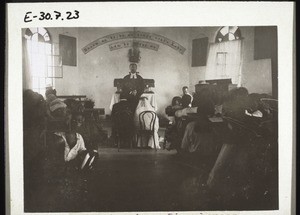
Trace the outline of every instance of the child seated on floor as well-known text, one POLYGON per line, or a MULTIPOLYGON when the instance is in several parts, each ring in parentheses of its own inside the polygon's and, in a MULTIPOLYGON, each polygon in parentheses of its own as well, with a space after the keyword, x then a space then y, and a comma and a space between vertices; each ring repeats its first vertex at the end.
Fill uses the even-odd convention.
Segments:
POLYGON ((80 134, 73 131, 68 131, 70 132, 56 132, 55 134, 63 139, 64 143, 64 159, 66 163, 67 163, 69 167, 75 167, 73 168, 78 169, 85 170, 92 169, 95 162, 95 160, 98 156, 98 154, 96 150, 87 150, 85 146, 84 140, 80 134))
POLYGON ((85 121, 85 118, 82 113, 74 113, 73 116, 74 120, 72 124, 72 130, 80 134, 82 137, 84 141, 85 145, 87 149, 92 149, 91 136, 91 131, 89 127, 85 121))

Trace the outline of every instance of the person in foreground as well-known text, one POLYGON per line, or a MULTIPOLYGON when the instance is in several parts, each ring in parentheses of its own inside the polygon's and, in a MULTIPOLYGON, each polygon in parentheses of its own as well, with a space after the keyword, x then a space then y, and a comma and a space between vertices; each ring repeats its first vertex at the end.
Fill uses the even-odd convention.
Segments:
POLYGON ((87 150, 85 146, 84 140, 80 134, 72 131, 67 131, 69 132, 56 132, 55 134, 60 137, 61 137, 63 141, 65 146, 64 149, 64 160, 69 167, 74 167, 75 169, 84 170, 92 169, 96 159, 98 156, 98 154, 96 150, 87 150))

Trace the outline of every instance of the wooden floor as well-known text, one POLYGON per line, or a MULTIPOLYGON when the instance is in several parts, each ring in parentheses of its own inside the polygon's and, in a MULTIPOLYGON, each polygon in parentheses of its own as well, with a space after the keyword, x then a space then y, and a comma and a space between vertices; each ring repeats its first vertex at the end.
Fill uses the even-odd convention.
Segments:
POLYGON ((55 184, 50 182, 46 186, 32 181, 28 186, 32 186, 30 193, 25 199, 25 211, 31 212, 36 211, 40 212, 47 211, 95 211, 99 212, 128 211, 158 211, 191 210, 197 209, 197 205, 192 205, 193 189, 200 184, 195 184, 199 175, 199 168, 178 161, 175 151, 159 150, 146 149, 142 151, 139 149, 121 149, 119 153, 116 148, 103 148, 99 150, 99 159, 94 171, 87 176, 76 175, 71 178, 67 177, 55 184))
MULTIPOLYGON (((121 149, 119 153, 116 148, 99 148, 99 158, 94 170, 89 174, 79 175, 81 174, 70 175, 66 174, 59 180, 52 178, 46 182, 40 182, 40 178, 34 178, 26 182, 25 197, 25 212, 94 212, 165 211, 190 211, 223 210, 225 206, 220 203, 219 196, 209 192, 205 183, 207 179, 208 169, 203 166, 199 163, 195 166, 181 160, 178 156, 175 151, 160 150, 146 149, 142 151, 138 149, 121 149)), ((242 207, 237 201, 234 207, 237 209, 242 207)))

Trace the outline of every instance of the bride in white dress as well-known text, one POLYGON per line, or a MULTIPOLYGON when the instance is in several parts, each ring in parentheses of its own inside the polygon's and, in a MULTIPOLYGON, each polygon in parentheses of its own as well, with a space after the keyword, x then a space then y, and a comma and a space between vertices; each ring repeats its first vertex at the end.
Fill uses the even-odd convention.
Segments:
MULTIPOLYGON (((151 106, 150 102, 148 101, 147 97, 141 97, 137 106, 134 116, 134 124, 137 130, 138 129, 140 128, 139 119, 139 114, 143 112, 144 111, 154 111, 155 113, 155 108, 151 106)), ((142 135, 142 137, 138 139, 137 147, 145 147, 150 146, 148 147, 154 148, 154 141, 153 137, 148 138, 142 135)), ((156 147, 156 149, 159 149, 160 148, 159 143, 158 133, 159 125, 159 120, 157 116, 154 125, 154 135, 156 147)), ((144 118, 145 120, 146 128, 147 130, 150 129, 151 118, 152 118, 151 114, 145 114, 144 118)))

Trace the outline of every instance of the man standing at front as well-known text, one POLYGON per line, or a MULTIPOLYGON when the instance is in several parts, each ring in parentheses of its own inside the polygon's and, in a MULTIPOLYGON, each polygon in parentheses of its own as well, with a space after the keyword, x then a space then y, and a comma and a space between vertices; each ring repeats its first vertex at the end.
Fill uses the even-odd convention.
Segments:
POLYGON ((132 62, 129 66, 130 70, 130 73, 124 77, 124 86, 125 90, 129 90, 129 92, 133 91, 135 88, 137 91, 137 96, 140 97, 144 90, 144 82, 143 78, 139 75, 138 76, 137 68, 137 64, 133 63, 132 62))

